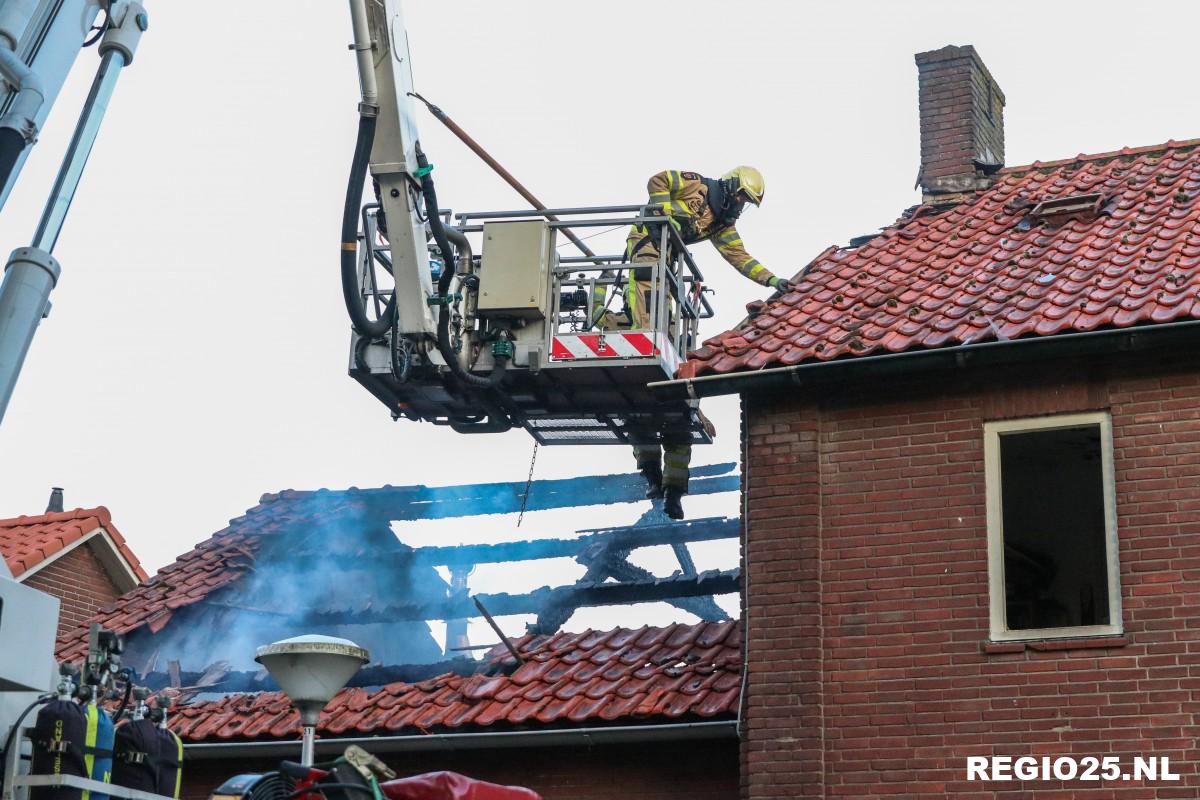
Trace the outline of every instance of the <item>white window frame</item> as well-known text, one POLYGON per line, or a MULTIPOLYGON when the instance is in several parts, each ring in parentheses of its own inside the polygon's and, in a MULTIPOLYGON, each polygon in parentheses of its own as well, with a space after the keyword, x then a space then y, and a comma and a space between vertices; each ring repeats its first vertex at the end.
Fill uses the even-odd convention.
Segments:
POLYGON ((1093 412, 989 422, 984 422, 984 447, 987 514, 990 635, 991 641, 1015 641, 1119 635, 1123 633, 1112 436, 1111 418, 1107 412, 1093 412), (1087 426, 1098 425, 1100 429, 1103 498, 1105 517, 1108 580, 1109 624, 1058 628, 1009 630, 1006 617, 1000 437, 1009 434, 1087 426))

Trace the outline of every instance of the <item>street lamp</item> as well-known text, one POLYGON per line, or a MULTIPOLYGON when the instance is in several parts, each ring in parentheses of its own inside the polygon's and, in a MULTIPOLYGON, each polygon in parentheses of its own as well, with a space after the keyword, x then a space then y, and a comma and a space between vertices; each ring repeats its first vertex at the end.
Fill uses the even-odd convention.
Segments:
POLYGON ((287 639, 257 648, 255 660, 266 668, 300 714, 303 733, 301 763, 312 766, 314 760, 315 728, 322 710, 334 696, 369 659, 368 651, 346 639, 310 634, 287 639))

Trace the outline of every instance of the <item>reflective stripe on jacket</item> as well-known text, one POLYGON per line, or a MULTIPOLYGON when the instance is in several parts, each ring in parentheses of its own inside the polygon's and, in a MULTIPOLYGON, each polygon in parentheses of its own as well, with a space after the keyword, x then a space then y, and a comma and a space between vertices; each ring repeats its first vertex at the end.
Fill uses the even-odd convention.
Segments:
MULTIPOLYGON (((654 175, 648 182, 649 204, 678 222, 683 240, 688 244, 710 239, 726 261, 742 274, 760 284, 767 285, 775 275, 746 251, 735 224, 720 225, 707 201, 708 188, 698 173, 667 170, 654 175)), ((631 261, 655 261, 658 256, 658 235, 644 226, 634 225, 627 240, 627 255, 631 261)))

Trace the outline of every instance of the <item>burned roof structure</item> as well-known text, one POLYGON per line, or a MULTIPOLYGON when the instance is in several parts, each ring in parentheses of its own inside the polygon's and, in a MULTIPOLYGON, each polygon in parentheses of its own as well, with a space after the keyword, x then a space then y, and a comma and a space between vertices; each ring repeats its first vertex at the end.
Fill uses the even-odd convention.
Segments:
MULTIPOLYGON (((125 662, 146 686, 169 689, 189 703, 173 716, 184 741, 284 735, 295 724, 269 676, 252 661, 255 646, 292 635, 316 632, 350 638, 368 649, 372 657, 322 723, 328 734, 421 727, 564 722, 586 718, 709 716, 729 712, 740 673, 739 636, 734 624, 713 597, 738 592, 738 569, 697 572, 687 543, 737 538, 740 522, 725 517, 674 523, 654 510, 630 526, 564 532, 566 537, 456 546, 410 547, 397 535, 409 521, 641 501, 644 488, 639 475, 607 475, 572 479, 446 487, 411 486, 266 494, 256 506, 89 620, 126 636, 125 662), (577 582, 519 593, 472 594, 464 578, 475 565, 565 557, 585 568, 577 582), (665 601, 700 617, 700 624, 571 634, 558 631, 579 607, 665 601), (532 614, 526 635, 494 646, 480 661, 466 654, 480 647, 454 647, 453 621, 479 617, 484 609, 494 615, 532 614), (629 560, 634 550, 670 546, 679 565, 670 576, 657 576, 629 560), (427 620, 448 621, 445 647, 433 638, 427 620), (359 712, 381 703, 378 713, 346 718, 343 701, 359 712), (509 703, 518 695, 526 698, 525 705, 509 703), (397 702, 413 713, 399 714, 397 702)), ((738 491, 733 463, 697 468, 691 490, 697 494, 738 491)), ((86 648, 86 629, 60 639, 59 660, 79 660, 86 648)))

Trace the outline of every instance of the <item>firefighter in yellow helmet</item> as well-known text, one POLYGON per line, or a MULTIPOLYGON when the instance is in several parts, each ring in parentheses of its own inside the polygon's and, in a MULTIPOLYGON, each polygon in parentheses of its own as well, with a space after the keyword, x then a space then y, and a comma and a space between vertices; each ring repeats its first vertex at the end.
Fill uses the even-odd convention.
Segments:
MULTIPOLYGON (((749 166, 738 166, 716 179, 711 179, 694 172, 667 170, 652 176, 647 184, 650 212, 661 214, 679 233, 685 245, 709 239, 729 264, 749 279, 782 292, 791 289, 790 282, 775 275, 747 252, 735 224, 746 204, 761 205, 765 192, 764 178, 758 170, 749 166)), ((687 493, 691 447, 690 443, 663 445, 647 445, 633 446, 638 467, 648 482, 647 497, 664 497, 664 512, 673 519, 683 518, 681 496, 687 493)), ((626 284, 625 299, 632 329, 647 328, 652 324, 649 315, 652 271, 650 266, 634 267, 632 278, 626 284)), ((634 264, 653 264, 659 260, 660 232, 655 225, 634 225, 626 240, 626 259, 634 264)))

